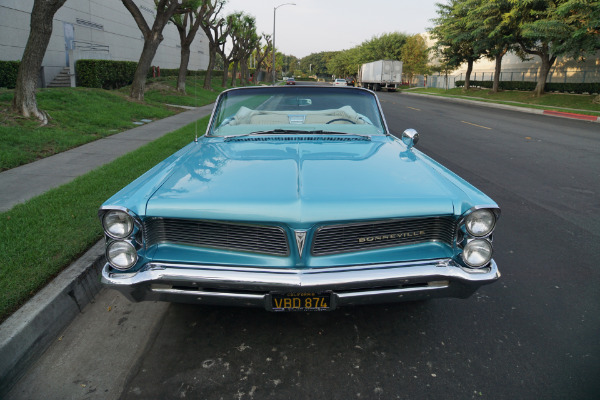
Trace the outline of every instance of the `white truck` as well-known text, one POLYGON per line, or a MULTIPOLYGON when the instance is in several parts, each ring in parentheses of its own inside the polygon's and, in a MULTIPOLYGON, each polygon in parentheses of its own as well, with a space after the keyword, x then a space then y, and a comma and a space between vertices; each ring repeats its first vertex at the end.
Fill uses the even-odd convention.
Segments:
POLYGON ((395 91, 402 82, 402 61, 392 60, 379 60, 370 63, 362 64, 359 69, 358 74, 358 86, 376 91, 380 90, 383 88, 389 91, 395 91))

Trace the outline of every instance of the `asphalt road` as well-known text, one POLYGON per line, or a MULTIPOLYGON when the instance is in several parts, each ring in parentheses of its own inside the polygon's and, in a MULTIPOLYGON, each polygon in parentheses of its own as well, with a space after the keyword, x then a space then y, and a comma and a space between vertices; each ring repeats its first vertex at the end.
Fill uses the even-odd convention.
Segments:
POLYGON ((600 392, 600 279, 596 261, 600 256, 600 130, 597 124, 458 104, 397 93, 379 93, 390 130, 399 134, 406 128, 416 128, 422 136, 417 147, 484 191, 500 204, 503 211, 495 237, 495 258, 503 275, 499 282, 482 288, 469 300, 440 299, 427 302, 339 309, 331 313, 273 314, 260 309, 218 308, 158 303, 129 304, 112 291, 103 291, 10 394, 14 398, 88 398, 321 399, 594 399, 600 392))

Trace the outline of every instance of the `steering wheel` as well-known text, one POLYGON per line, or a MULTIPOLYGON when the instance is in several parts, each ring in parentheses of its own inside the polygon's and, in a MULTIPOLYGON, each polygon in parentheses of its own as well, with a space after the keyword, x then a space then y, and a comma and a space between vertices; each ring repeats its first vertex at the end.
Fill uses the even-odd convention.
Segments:
POLYGON ((353 121, 345 118, 336 118, 338 119, 333 119, 327 122, 326 124, 330 124, 334 122, 341 121, 346 121, 351 123, 352 124, 357 124, 353 121))

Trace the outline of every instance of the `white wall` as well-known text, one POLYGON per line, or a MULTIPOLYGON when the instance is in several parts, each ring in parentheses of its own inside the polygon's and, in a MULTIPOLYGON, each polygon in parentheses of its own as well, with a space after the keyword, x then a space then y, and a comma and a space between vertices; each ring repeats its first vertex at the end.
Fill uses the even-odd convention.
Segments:
MULTIPOLYGON (((74 59, 105 59, 125 61, 138 61, 143 47, 142 34, 130 13, 119 0, 68 0, 54 16, 53 31, 42 65, 44 70, 43 80, 46 85, 66 66, 66 57, 64 23, 73 24, 75 38, 74 59)), ((33 5, 33 0, 0 0, 0 60, 20 60, 29 35, 30 15, 33 5)), ((164 68, 178 68, 180 56, 179 36, 174 24, 168 24, 163 31, 164 39, 159 48, 152 64, 164 68)), ((200 28, 192 45, 189 68, 195 70, 207 69, 208 61, 208 41, 200 28)), ((135 2, 151 27, 155 14, 154 0, 136 0, 135 2)))

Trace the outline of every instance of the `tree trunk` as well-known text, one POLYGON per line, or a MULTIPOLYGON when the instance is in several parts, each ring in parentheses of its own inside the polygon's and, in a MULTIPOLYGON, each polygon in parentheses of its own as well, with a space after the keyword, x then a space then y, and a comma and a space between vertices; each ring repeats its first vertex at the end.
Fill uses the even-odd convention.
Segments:
POLYGON ((38 77, 41 66, 52 32, 53 17, 57 10, 64 4, 66 0, 43 1, 35 0, 33 7, 30 22, 30 33, 22 58, 18 73, 12 106, 12 110, 26 117, 34 116, 41 121, 44 126, 48 121, 48 114, 37 107, 36 92, 38 77))
POLYGON ((502 61, 503 57, 506 52, 506 49, 496 56, 495 61, 495 71, 493 85, 492 92, 496 94, 499 90, 499 82, 500 78, 502 61))
POLYGON ((181 47, 181 53, 180 66, 178 75, 177 86, 177 91, 183 94, 187 93, 185 89, 186 82, 187 72, 190 56, 190 44, 186 42, 182 42, 181 47))
POLYGON ((247 62, 247 58, 243 58, 240 62, 240 84, 243 86, 247 86, 249 77, 248 74, 247 62))
POLYGON ((546 53, 540 56, 542 62, 539 69, 537 85, 534 91, 534 96, 539 97, 544 94, 546 81, 550 70, 556 59, 555 55, 551 57, 546 53))
POLYGON ((465 83, 464 90, 467 91, 470 89, 470 77, 473 69, 473 65, 474 61, 472 60, 468 60, 467 65, 467 70, 465 76, 465 83))
POLYGON ((204 83, 203 88, 207 90, 212 90, 211 79, 212 81, 212 72, 214 68, 215 64, 216 52, 216 46, 215 46, 211 43, 209 43, 209 63, 207 67, 204 83))
POLYGON ((142 53, 141 55, 135 72, 130 94, 131 98, 142 101, 144 100, 145 86, 147 76, 157 49, 163 38, 161 34, 152 36, 155 36, 149 40, 145 40, 142 53))
POLYGON ((142 34, 144 39, 144 46, 135 72, 130 95, 131 98, 143 101, 147 75, 156 52, 159 45, 163 39, 162 31, 175 11, 179 6, 178 1, 172 0, 158 0, 156 3, 156 16, 151 29, 139 9, 132 0, 121 0, 126 9, 130 12, 142 34))
POLYGON ((227 82, 229 70, 230 62, 229 60, 223 59, 223 63, 224 65, 223 70, 222 83, 222 87, 227 87, 227 82))
POLYGON ((255 84, 255 85, 259 83, 259 77, 262 71, 260 64, 259 66, 258 64, 255 70, 254 75, 253 84, 255 84))
POLYGON ((234 87, 236 86, 237 73, 238 69, 238 61, 234 61, 233 64, 232 75, 231 82, 231 86, 234 87))

